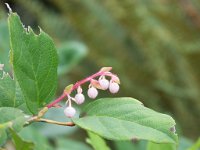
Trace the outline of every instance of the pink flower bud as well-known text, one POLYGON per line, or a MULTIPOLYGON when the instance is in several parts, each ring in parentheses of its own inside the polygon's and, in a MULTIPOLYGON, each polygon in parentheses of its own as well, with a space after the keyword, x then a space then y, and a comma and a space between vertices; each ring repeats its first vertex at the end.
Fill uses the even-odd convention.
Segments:
POLYGON ((114 82, 110 82, 109 89, 110 92, 114 94, 118 92, 119 90, 119 85, 118 84, 114 82))
POLYGON ((100 79, 99 82, 99 83, 103 90, 105 90, 109 88, 109 81, 107 79, 103 78, 104 79, 100 79))
POLYGON ((85 98, 83 94, 81 93, 79 93, 75 95, 75 100, 77 104, 82 104, 85 100, 85 98))
POLYGON ((69 106, 70 107, 66 107, 64 110, 64 114, 69 118, 70 118, 74 117, 75 113, 76 113, 76 111, 73 107, 69 106))
POLYGON ((93 87, 90 87, 88 90, 87 95, 88 93, 88 95, 91 99, 95 99, 97 97, 98 93, 97 89, 93 87))

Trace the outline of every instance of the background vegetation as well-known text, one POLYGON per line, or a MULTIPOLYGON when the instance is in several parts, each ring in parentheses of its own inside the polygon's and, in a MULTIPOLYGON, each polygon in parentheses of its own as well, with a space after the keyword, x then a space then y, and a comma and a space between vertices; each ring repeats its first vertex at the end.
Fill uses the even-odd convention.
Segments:
MULTIPOLYGON (((112 66, 121 79, 121 90, 117 96, 128 96, 136 98, 140 100, 147 106, 158 111, 167 113, 174 117, 177 123, 177 131, 180 137, 184 136, 194 141, 200 136, 200 66, 200 2, 197 0, 179 0, 175 1, 171 0, 108 0, 15 0, 1 0, 0 7, 0 63, 5 63, 7 72, 9 67, 7 60, 9 48, 9 44, 6 17, 7 19, 7 10, 4 4, 6 2, 10 4, 11 8, 19 14, 26 26, 30 25, 38 32, 38 25, 53 38, 57 46, 60 57, 60 64, 58 72, 60 73, 58 94, 60 94, 65 86, 78 80, 96 71, 103 66, 112 66)), ((55 145, 55 136, 63 134, 69 138, 81 140, 85 139, 85 134, 75 128, 61 127, 41 124, 45 127, 38 129, 42 135, 48 136, 52 144, 55 145)), ((107 142, 114 148, 121 150, 120 148, 124 143, 115 143, 107 142)), ((62 113, 57 110, 52 110, 50 116, 55 115, 59 118, 62 113)), ((98 97, 106 97, 113 96, 104 92, 98 97)), ((63 140, 59 140, 58 145, 66 144, 63 140)), ((126 146, 131 143, 126 143, 126 146)))

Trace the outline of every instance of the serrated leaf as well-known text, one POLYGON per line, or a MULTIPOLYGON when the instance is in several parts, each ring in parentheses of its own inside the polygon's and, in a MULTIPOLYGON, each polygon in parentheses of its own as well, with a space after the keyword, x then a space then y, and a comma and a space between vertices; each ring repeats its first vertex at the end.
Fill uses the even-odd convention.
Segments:
POLYGON ((6 130, 9 128, 11 128, 17 132, 21 130, 23 126, 27 119, 26 120, 25 114, 23 114, 21 110, 15 108, 7 107, 1 107, 0 110, 1 117, 0 118, 0 136, 1 134, 0 141, 0 145, 4 144, 4 143, 7 138, 6 130))
POLYGON ((100 99, 87 105, 88 106, 84 109, 87 115, 85 117, 77 119, 73 119, 74 123, 82 128, 93 132, 99 135, 108 139, 115 140, 134 140, 141 139, 153 141, 159 143, 177 143, 177 135, 170 129, 175 126, 175 121, 170 116, 156 112, 150 109, 143 106, 142 103, 137 100, 132 98, 128 98, 124 97, 125 98, 108 98, 100 99))
POLYGON ((18 150, 33 150, 34 148, 34 144, 32 142, 28 141, 26 141, 19 136, 14 130, 10 129, 10 130, 14 144, 15 144, 15 149, 18 150))
POLYGON ((10 77, 10 75, 4 72, 3 76, 0 80, 0 107, 22 107, 22 106, 24 103, 24 99, 22 95, 21 91, 18 84, 10 77))
POLYGON ((7 24, 6 19, 0 19, 0 64, 4 64, 4 71, 8 71, 6 72, 10 71, 8 57, 9 59, 9 37, 8 28, 7 24))
POLYGON ((32 113, 36 114, 40 108, 50 101, 55 92, 57 85, 57 67, 58 63, 56 50, 53 42, 51 38, 45 33, 41 29, 39 35, 37 35, 33 32, 31 28, 26 29, 23 26, 18 15, 15 13, 10 13, 9 15, 8 22, 10 35, 11 51, 11 57, 10 57, 14 72, 14 76, 17 81, 18 82, 26 101, 27 106, 32 113))
POLYGON ((110 150, 110 149, 107 145, 105 140, 103 138, 96 134, 91 132, 87 132, 89 137, 87 140, 87 144, 88 143, 96 150, 110 150))

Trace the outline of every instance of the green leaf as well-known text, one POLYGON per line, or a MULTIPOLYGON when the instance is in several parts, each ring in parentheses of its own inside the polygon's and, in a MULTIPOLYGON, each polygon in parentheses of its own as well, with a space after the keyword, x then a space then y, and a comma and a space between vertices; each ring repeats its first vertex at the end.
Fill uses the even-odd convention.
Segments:
POLYGON ((7 134, 5 130, 0 127, 0 146, 4 144, 7 139, 7 134))
POLYGON ((147 142, 142 140, 140 141, 115 141, 114 143, 116 150, 145 150, 146 148, 147 142))
POLYGON ((147 150, 176 150, 177 149, 175 144, 168 144, 170 143, 166 144, 159 144, 151 142, 149 142, 147 146, 147 150))
POLYGON ((15 149, 18 150, 33 150, 34 148, 34 144, 31 142, 23 140, 16 132, 11 129, 10 130, 14 144, 15 144, 15 149))
POLYGON ((77 63, 86 56, 87 52, 87 48, 82 43, 76 42, 64 42, 58 49, 59 59, 58 74, 61 75, 68 72, 70 70, 77 65, 77 63))
POLYGON ((4 65, 4 71, 1 71, 0 72, 0 107, 15 107, 20 109, 28 113, 30 113, 29 112, 26 107, 25 101, 18 83, 11 78, 8 73, 3 72, 5 71, 8 72, 10 72, 10 66, 8 58, 9 58, 9 33, 7 24, 6 19, 1 19, 0 22, 0 45, 0 63, 3 63, 4 65))
POLYGON ((22 107, 20 106, 24 104, 24 99, 22 95, 21 91, 18 84, 11 78, 9 74, 4 72, 3 76, 0 80, 0 99, 1 97, 0 103, 0 107, 22 107))
POLYGON ((57 138, 57 146, 56 150, 92 150, 89 146, 82 142, 69 139, 63 139, 59 138, 58 140, 57 138))
POLYGON ((18 83, 20 87, 25 98, 26 104, 30 111, 34 114, 36 114, 40 108, 50 101, 55 93, 57 85, 57 67, 58 63, 56 50, 53 42, 51 38, 45 33, 41 29, 39 35, 35 34, 29 26, 28 29, 24 28, 20 20, 19 16, 15 13, 10 13, 9 15, 8 22, 10 35, 11 51, 11 57, 10 57, 14 72, 14 76, 18 83))
POLYGON ((107 145, 105 140, 96 134, 95 134, 91 132, 87 132, 89 136, 89 140, 88 138, 87 141, 95 150, 110 150, 110 149, 107 145))
POLYGON ((52 150, 52 147, 49 145, 48 140, 45 136, 44 136, 36 129, 34 129, 30 124, 30 126, 23 128, 24 129, 19 132, 20 137, 22 137, 22 138, 27 140, 33 142, 35 146, 34 149, 35 150, 52 150))
POLYGON ((197 142, 193 144, 189 149, 190 150, 199 150, 200 148, 200 138, 196 141, 197 142))
POLYGON ((7 24, 6 19, 0 19, 0 44, 1 42, 0 47, 0 64, 4 64, 4 71, 8 71, 6 72, 10 71, 9 62, 8 57, 9 59, 9 35, 8 28, 7 24))
POLYGON ((87 105, 85 108, 86 116, 82 118, 77 119, 73 119, 74 123, 82 128, 100 135, 101 136, 113 140, 134 140, 141 139, 153 141, 159 143, 177 143, 177 135, 171 130, 174 129, 175 121, 170 116, 156 112, 150 109, 143 106, 142 103, 135 99, 131 98, 125 98, 108 98, 100 99, 87 105))
POLYGON ((23 127, 23 126, 27 119, 25 115, 26 114, 23 114, 21 110, 15 108, 7 107, 1 107, 0 110, 1 117, 0 118, 0 145, 4 144, 4 143, 7 138, 6 130, 9 128, 11 128, 17 132, 21 130, 23 127))

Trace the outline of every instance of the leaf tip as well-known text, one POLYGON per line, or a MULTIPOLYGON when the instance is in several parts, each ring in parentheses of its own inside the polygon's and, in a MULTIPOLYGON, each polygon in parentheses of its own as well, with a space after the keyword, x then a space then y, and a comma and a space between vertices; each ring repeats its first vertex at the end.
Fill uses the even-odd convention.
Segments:
POLYGON ((43 31, 40 26, 38 26, 39 30, 39 34, 41 34, 43 31))
POLYGON ((28 26, 27 31, 27 33, 33 33, 31 34, 35 35, 34 32, 30 26, 28 26))
POLYGON ((5 4, 9 11, 9 14, 13 13, 12 12, 12 10, 8 3, 5 3, 5 4))

